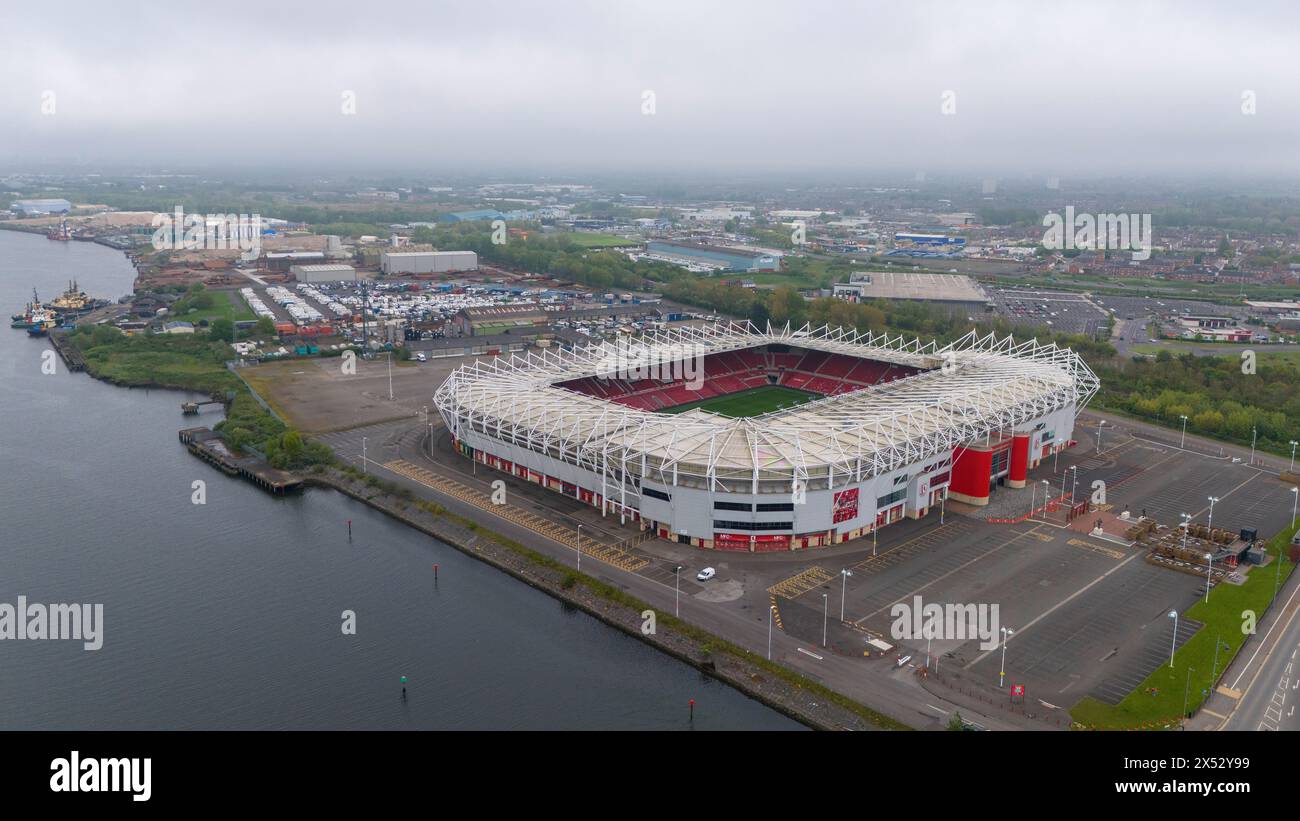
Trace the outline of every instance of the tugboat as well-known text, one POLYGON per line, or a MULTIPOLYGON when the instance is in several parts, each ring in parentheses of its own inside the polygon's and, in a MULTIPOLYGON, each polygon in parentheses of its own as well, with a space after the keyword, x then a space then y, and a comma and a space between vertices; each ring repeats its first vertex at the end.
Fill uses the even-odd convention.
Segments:
POLYGON ((94 301, 84 292, 80 290, 75 280, 69 282, 69 288, 58 297, 51 301, 47 307, 61 318, 78 315, 91 310, 94 306, 94 301))
POLYGON ((11 328, 18 329, 25 329, 30 328, 35 317, 43 314, 47 311, 41 303, 34 288, 33 290, 33 298, 26 306, 23 312, 17 313, 11 316, 11 328))
POLYGON ((32 320, 27 329, 28 334, 32 336, 46 336, 50 330, 59 327, 59 321, 52 312, 41 312, 32 316, 32 320))

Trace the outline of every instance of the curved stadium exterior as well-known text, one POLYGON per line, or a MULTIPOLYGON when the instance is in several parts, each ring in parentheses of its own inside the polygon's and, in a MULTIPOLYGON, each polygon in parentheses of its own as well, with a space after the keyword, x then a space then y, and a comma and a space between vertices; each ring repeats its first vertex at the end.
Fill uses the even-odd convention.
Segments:
POLYGON ((665 538, 705 548, 758 551, 816 547, 858 538, 905 516, 920 518, 947 497, 980 506, 999 485, 1023 487, 1028 469, 1071 443, 1075 417, 1098 388, 1098 380, 1077 354, 1063 347, 970 334, 947 346, 829 328, 776 329, 731 322, 645 334, 638 339, 477 362, 457 368, 433 396, 459 453, 639 524, 665 538), (754 405, 758 415, 723 416, 721 402, 735 409, 737 400, 754 405))

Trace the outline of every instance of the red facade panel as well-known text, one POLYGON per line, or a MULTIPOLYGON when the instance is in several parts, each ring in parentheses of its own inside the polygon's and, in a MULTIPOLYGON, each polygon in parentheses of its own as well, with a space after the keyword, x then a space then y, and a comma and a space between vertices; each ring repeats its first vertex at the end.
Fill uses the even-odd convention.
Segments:
POLYGON ((986 499, 988 497, 992 463, 992 452, 984 450, 969 450, 960 446, 954 450, 954 458, 950 491, 969 497, 986 499))

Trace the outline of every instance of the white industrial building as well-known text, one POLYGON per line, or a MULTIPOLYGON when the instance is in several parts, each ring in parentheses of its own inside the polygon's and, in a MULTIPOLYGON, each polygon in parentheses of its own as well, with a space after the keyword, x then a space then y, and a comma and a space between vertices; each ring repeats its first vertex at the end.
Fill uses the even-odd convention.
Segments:
POLYGON ((325 283, 330 282, 353 281, 357 279, 355 268, 351 265, 341 264, 303 264, 290 266, 290 271, 299 282, 308 283, 325 283))
POLYGON ((381 270, 385 275, 441 273, 474 270, 478 269, 477 254, 471 251, 422 251, 418 252, 384 252, 381 257, 381 270))

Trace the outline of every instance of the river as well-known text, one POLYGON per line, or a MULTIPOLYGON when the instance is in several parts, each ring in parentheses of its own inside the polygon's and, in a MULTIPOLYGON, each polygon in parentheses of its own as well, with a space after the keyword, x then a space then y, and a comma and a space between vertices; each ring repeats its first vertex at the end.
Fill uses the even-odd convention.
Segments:
MULTIPOLYGON (((124 390, 59 367, 54 375, 42 374, 41 356, 50 343, 5 326, 0 335, 0 602, 102 603, 103 649, 87 652, 79 641, 0 640, 0 729, 798 729, 800 725, 721 683, 459 552, 332 491, 316 490, 281 500, 214 470, 186 452, 175 434, 194 420, 180 415, 183 392, 124 390), (207 504, 191 503, 191 483, 200 478, 207 484, 207 504), (356 613, 356 635, 342 634, 344 610, 356 613), (688 721, 688 700, 696 700, 695 721, 688 721), (401 698, 400 676, 408 677, 407 698, 401 698)), ((93 297, 115 298, 130 292, 134 271, 121 253, 101 246, 0 230, 0 306, 9 316, 26 302, 34 285, 49 300, 73 278, 93 297)), ((213 424, 219 414, 207 410, 200 423, 213 424)))

